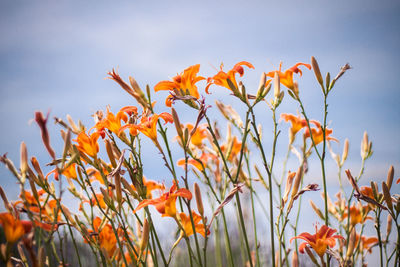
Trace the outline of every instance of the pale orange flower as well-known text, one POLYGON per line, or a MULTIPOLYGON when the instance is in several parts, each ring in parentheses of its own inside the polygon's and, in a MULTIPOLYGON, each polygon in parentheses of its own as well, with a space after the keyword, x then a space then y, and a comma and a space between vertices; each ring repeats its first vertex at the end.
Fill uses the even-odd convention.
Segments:
POLYGON ((235 64, 233 68, 229 71, 227 73, 222 70, 223 68, 223 64, 221 64, 220 69, 220 70, 217 74, 212 77, 207 78, 207 85, 205 89, 206 92, 209 93, 208 91, 209 87, 213 84, 221 86, 230 89, 228 90, 232 90, 230 86, 229 87, 228 78, 235 87, 237 89, 238 89, 238 85, 235 77, 237 73, 242 77, 244 73, 244 69, 243 66, 247 66, 249 68, 254 69, 254 67, 251 63, 244 61, 242 61, 236 64, 235 64))
MULTIPOLYGON (((240 153, 242 145, 242 141, 241 143, 236 136, 234 136, 232 142, 232 148, 228 157, 227 160, 230 161, 234 160, 239 153, 240 153)), ((229 148, 228 145, 230 144, 222 144, 221 147, 221 149, 224 154, 227 153, 227 152, 229 148)))
MULTIPOLYGON (((199 160, 193 159, 188 159, 188 164, 189 164, 197 168, 198 170, 203 171, 205 167, 206 165, 207 167, 207 163, 210 158, 214 158, 215 156, 209 153, 203 153, 199 159, 199 160), (200 162, 198 161, 200 160, 200 162)), ((180 159, 179 161, 178 159, 177 165, 183 167, 185 166, 185 159, 180 159)))
MULTIPOLYGON (((200 68, 200 63, 195 65, 191 66, 186 69, 181 73, 172 78, 172 81, 162 81, 156 84, 154 88, 155 92, 162 91, 160 90, 174 91, 175 94, 182 96, 189 95, 195 97, 197 100, 200 96, 196 84, 198 82, 205 79, 205 78, 201 76, 197 76, 200 68)), ((172 103, 171 100, 171 95, 166 100, 166 105, 170 107, 172 103)))
MULTIPOLYGON (((197 147, 201 148, 203 145, 203 141, 208 135, 208 131, 206 127, 206 124, 205 124, 198 125, 198 126, 193 134, 190 139, 191 144, 192 144, 197 147)), ((184 128, 182 129, 188 129, 189 133, 191 133, 194 127, 192 124, 188 123, 182 127, 184 128)))
POLYGON ((283 113, 279 116, 286 122, 288 122, 290 121, 292 126, 290 129, 291 132, 293 136, 297 134, 296 133, 302 129, 302 128, 307 127, 307 121, 299 115, 300 116, 296 116, 293 114, 283 113))
MULTIPOLYGON (((161 183, 159 183, 153 180, 147 180, 144 176, 143 179, 143 184, 146 188, 146 197, 148 198, 152 198, 152 191, 157 190, 165 190, 165 185, 161 183)), ((138 191, 137 190, 134 185, 131 185, 131 186, 134 191, 138 191)))
MULTIPOLYGON (((113 257, 114 253, 117 248, 117 238, 115 235, 111 225, 109 224, 105 224, 100 228, 102 220, 98 217, 96 217, 93 221, 93 230, 88 230, 89 233, 95 233, 97 237, 97 240, 99 244, 101 249, 106 252, 109 258, 113 257)), ((85 239, 85 243, 89 241, 85 239)))
POLYGON ((335 238, 337 239, 339 238, 345 240, 341 235, 333 235, 337 230, 332 229, 325 225, 324 225, 318 230, 317 226, 315 226, 316 232, 313 236, 310 233, 304 232, 298 236, 291 238, 290 243, 295 239, 302 239, 307 241, 299 245, 299 251, 304 254, 304 250, 307 245, 311 246, 317 254, 321 257, 325 254, 327 247, 335 247, 336 242, 335 238))
POLYGON ((84 154, 94 158, 96 157, 98 152, 99 152, 99 146, 97 142, 97 141, 100 136, 98 132, 93 132, 90 136, 85 133, 86 132, 81 132, 74 141, 78 143, 77 147, 80 152, 84 154))
POLYGON ((120 128, 122 127, 121 122, 122 121, 126 123, 131 115, 133 114, 137 114, 137 107, 131 106, 126 106, 121 109, 116 115, 109 111, 109 107, 107 107, 106 116, 106 117, 97 122, 95 126, 94 126, 100 134, 104 137, 104 129, 107 129, 114 133, 118 135, 120 134, 120 128))
MULTIPOLYGON (((377 245, 379 241, 377 237, 371 237, 361 236, 361 241, 360 246, 361 244, 361 249, 364 250, 369 251, 367 252, 372 253, 372 248, 376 245, 377 245)), ((356 236, 356 240, 355 244, 358 244, 360 241, 360 236, 358 233, 356 236)))
MULTIPOLYGON (((371 208, 367 205, 363 206, 359 203, 360 204, 356 206, 354 203, 350 208, 350 224, 354 226, 355 225, 359 223, 363 224, 368 219, 374 219, 371 217, 366 215, 370 212, 371 208)), ((342 216, 342 220, 348 218, 348 207, 346 207, 342 216)))
MULTIPOLYGON (((193 235, 194 234, 192 225, 191 221, 190 216, 185 214, 186 213, 181 213, 179 214, 181 221, 181 222, 187 236, 193 235)), ((201 216, 194 211, 192 211, 192 215, 195 228, 195 231, 205 237, 205 228, 204 224, 200 223, 202 219, 201 216)), ((209 233, 211 232, 207 231, 207 235, 209 235, 209 233)))
MULTIPOLYGON (((311 128, 311 131, 312 135, 315 145, 317 145, 322 142, 323 142, 323 132, 321 124, 317 121, 313 120, 310 120, 310 123, 313 123, 318 128, 311 128)), ((326 128, 325 131, 325 139, 334 141, 339 142, 336 138, 330 136, 334 130, 326 128)), ((305 132, 304 134, 306 138, 310 137, 310 132, 308 126, 306 129, 305 127, 305 132)))
POLYGON ((153 199, 146 199, 140 202, 134 211, 134 213, 143 208, 149 205, 154 205, 158 212, 160 212, 163 216, 176 217, 176 201, 177 197, 182 197, 190 200, 193 197, 190 191, 184 188, 178 189, 176 184, 174 183, 168 192, 162 194, 159 198, 153 199))
POLYGON ((267 73, 266 76, 273 78, 274 78, 276 72, 278 73, 280 79, 280 83, 284 85, 288 88, 292 90, 294 89, 293 74, 294 73, 299 74, 301 77, 302 73, 302 72, 298 67, 302 65, 311 70, 311 66, 310 64, 302 63, 298 63, 293 66, 285 71, 283 72, 281 71, 282 65, 282 61, 279 66, 279 70, 278 71, 272 71, 267 73))

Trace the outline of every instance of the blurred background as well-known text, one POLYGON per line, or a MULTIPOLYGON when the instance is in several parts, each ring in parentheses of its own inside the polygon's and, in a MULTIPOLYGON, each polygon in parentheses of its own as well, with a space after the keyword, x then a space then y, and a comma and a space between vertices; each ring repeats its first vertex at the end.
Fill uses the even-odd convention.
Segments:
MULTIPOLYGON (((51 112, 49 126, 52 144, 56 150, 61 151, 60 127, 53 124, 52 116, 64 118, 68 113, 76 120, 80 119, 89 128, 94 125, 91 114, 110 105, 113 113, 127 105, 136 105, 135 101, 114 82, 105 78, 112 68, 117 68, 123 80, 132 75, 144 89, 147 83, 152 89, 157 82, 169 79, 193 64, 201 64, 200 75, 207 77, 216 74, 222 61, 226 71, 243 59, 255 65, 255 70, 245 69, 244 83, 249 92, 255 94, 261 73, 277 69, 281 60, 285 69, 299 62, 310 63, 310 56, 316 56, 322 73, 331 72, 333 77, 346 62, 353 66, 337 83, 329 99, 329 126, 340 143, 332 145, 334 152, 341 154, 345 137, 350 141, 349 159, 344 168, 349 168, 357 174, 360 166, 360 144, 364 131, 368 132, 374 151, 372 159, 368 160, 365 174, 360 183, 367 186, 371 180, 379 182, 385 180, 389 165, 394 165, 396 179, 400 168, 400 117, 398 76, 400 72, 400 34, 400 1, 359 1, 253 1, 249 2, 239 1, 161 1, 157 3, 121 1, 116 2, 82 1, 1 1, 0 6, 0 154, 6 153, 18 166, 20 142, 25 141, 30 155, 36 155, 42 165, 51 160, 42 145, 39 128, 32 122, 35 111, 51 112)), ((304 70, 303 77, 298 79, 301 94, 310 118, 322 120, 322 93, 312 71, 304 70)), ((148 178, 164 182, 169 185, 171 181, 155 148, 149 145, 144 156, 145 173, 148 178)), ((203 83, 199 82, 199 91, 212 106, 217 99, 233 105, 242 115, 244 110, 225 88, 214 86, 210 88, 212 95, 205 95, 203 83)), ((19 189, 14 178, 2 164, 0 170, 0 185, 4 188, 10 200, 18 198, 19 189)), ((266 148, 270 147, 272 132, 271 116, 266 104, 260 104, 257 110, 263 131, 266 148)), ((338 188, 337 172, 334 162, 328 157, 328 184, 332 198, 338 188)), ((277 167, 286 153, 288 124, 280 123, 282 131, 278 145, 277 167)), ((286 96, 277 113, 296 113, 298 108, 290 97, 286 96)), ((176 104, 183 123, 195 121, 195 113, 181 104, 176 104)), ((309 182, 321 182, 319 162, 310 162, 309 182)), ((163 104, 168 92, 153 93, 153 99, 157 100, 156 112, 168 111, 163 104)), ((314 215, 307 219, 303 230, 311 231, 318 218, 314 215)), ((290 171, 296 169, 297 159, 292 156, 289 166, 290 171)), ((173 153, 176 159, 182 158, 182 152, 178 149, 173 153)), ((208 112, 217 116, 217 109, 213 106, 208 112)), ((226 125, 221 119, 220 125, 223 129, 226 125)), ((321 202, 318 192, 314 198, 321 202)), ((171 139, 175 130, 171 128, 171 139)))

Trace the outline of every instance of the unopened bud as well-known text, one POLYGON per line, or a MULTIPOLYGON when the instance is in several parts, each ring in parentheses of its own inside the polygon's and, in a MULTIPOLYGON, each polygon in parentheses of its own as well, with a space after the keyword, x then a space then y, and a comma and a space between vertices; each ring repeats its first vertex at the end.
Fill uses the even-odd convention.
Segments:
POLYGON ((46 254, 44 246, 42 246, 39 248, 38 255, 38 266, 41 267, 45 266, 46 256, 46 254))
POLYGON ((311 59, 311 64, 313 68, 315 75, 319 83, 322 87, 324 87, 323 80, 319 67, 319 66, 316 59, 312 56, 311 59))
POLYGON ((392 211, 393 209, 392 199, 390 193, 389 189, 386 183, 384 181, 382 184, 382 189, 384 197, 386 203, 388 208, 392 211))
POLYGON ((22 176, 21 181, 22 183, 25 181, 26 177, 26 173, 28 169, 28 161, 27 150, 26 146, 24 142, 22 142, 20 148, 20 164, 21 174, 22 176))
POLYGON ((293 83, 293 89, 292 91, 298 100, 299 97, 299 92, 298 83, 299 82, 295 81, 293 83))
POLYGON ((361 155, 362 159, 364 159, 368 156, 369 148, 369 141, 367 132, 364 132, 363 138, 361 144, 361 155))
POLYGON ((274 98, 277 99, 279 98, 281 90, 280 92, 280 78, 278 72, 275 72, 274 79, 273 77, 274 87, 274 98))
POLYGON ((296 172, 290 172, 290 170, 287 176, 286 184, 283 199, 283 204, 285 204, 287 202, 290 191, 292 187, 294 178, 296 174, 296 172))
POLYGON ((353 227, 351 232, 350 234, 349 241, 346 254, 346 258, 349 259, 353 255, 354 249, 356 245, 356 240, 357 242, 355 227, 353 227))
POLYGON ((177 113, 175 109, 173 108, 171 108, 171 112, 174 123, 174 124, 176 128, 177 133, 180 138, 183 139, 183 133, 181 124, 177 113))
POLYGON ((386 182, 389 190, 390 190, 393 182, 394 176, 394 168, 392 164, 389 169, 387 177, 387 181, 386 182))
POLYGON ((198 210, 200 215, 203 216, 204 212, 204 209, 201 194, 200 188, 198 184, 196 183, 194 183, 194 190, 195 196, 197 207, 198 210))
POLYGON ((0 196, 2 199, 4 203, 4 205, 10 212, 12 208, 12 207, 9 203, 9 202, 4 191, 2 187, 0 185, 0 196))
POLYGON ((149 237, 149 231, 150 229, 149 224, 147 219, 144 219, 143 225, 142 238, 140 244, 140 251, 142 251, 143 252, 147 246, 149 237))
POLYGON ((330 87, 330 77, 331 79, 330 74, 331 73, 327 72, 325 80, 326 84, 326 86, 328 89, 329 91, 330 87))
POLYGON ((72 118, 68 113, 66 116, 66 117, 70 125, 70 126, 75 134, 78 134, 80 131, 79 127, 76 125, 72 118))
POLYGON ((342 156, 341 163, 339 164, 343 165, 347 158, 348 157, 349 143, 348 139, 346 137, 344 144, 344 146, 342 156))
POLYGON ((315 204, 311 199, 309 202, 312 208, 321 219, 324 220, 324 216, 322 212, 315 204))
POLYGON ((291 197, 294 198, 298 191, 300 184, 302 178, 303 170, 302 166, 300 166, 297 171, 296 173, 296 177, 295 178, 293 187, 291 197))
POLYGON ((293 267, 299 267, 299 264, 298 255, 295 249, 292 256, 292 262, 291 262, 293 267))
POLYGON ((387 225, 386 230, 387 228, 386 235, 386 240, 388 240, 388 238, 391 232, 392 228, 392 219, 391 215, 388 215, 387 218, 387 225))
POLYGON ((105 143, 107 154, 110 160, 110 162, 113 168, 115 168, 117 166, 115 156, 112 149, 112 146, 109 140, 107 139, 105 139, 105 143))

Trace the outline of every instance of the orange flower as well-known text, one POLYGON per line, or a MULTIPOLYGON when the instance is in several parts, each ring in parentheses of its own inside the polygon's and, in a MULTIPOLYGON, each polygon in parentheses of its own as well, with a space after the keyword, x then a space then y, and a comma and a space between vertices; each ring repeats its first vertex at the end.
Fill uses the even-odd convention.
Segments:
MULTIPOLYGON (((10 213, 6 212, 7 213, 0 213, 0 224, 2 225, 3 229, 7 242, 14 243, 20 239, 24 235, 30 232, 34 225, 32 221, 20 220, 16 218, 10 213)), ((54 229, 53 225, 39 222, 35 221, 35 225, 40 227, 47 231, 54 229)))
MULTIPOLYGON (((206 124, 201 124, 203 125, 198 125, 195 132, 191 136, 190 142, 195 146, 201 148, 203 145, 203 141, 208 135, 208 131, 206 127, 206 124)), ((192 124, 188 123, 185 125, 184 125, 183 129, 188 129, 189 133, 191 133, 194 127, 192 124)))
MULTIPOLYGON (((373 219, 372 217, 368 216, 367 215, 371 209, 370 209, 369 205, 362 206, 360 203, 357 206, 353 204, 350 208, 350 222, 353 226, 359 223, 363 224, 368 219, 373 219)), ((342 220, 348 218, 348 207, 346 207, 342 216, 342 220)))
POLYGON ((105 118, 96 123, 95 127, 100 134, 104 137, 104 129, 107 129, 114 133, 118 135, 120 134, 121 122, 122 121, 126 123, 129 119, 128 115, 130 116, 133 114, 137 114, 137 107, 131 106, 126 106, 121 109, 116 115, 109 111, 109 107, 107 107, 107 114, 105 118))
POLYGON ((0 224, 2 225, 5 235, 7 242, 13 243, 17 241, 27 232, 21 220, 17 219, 10 213, 0 213, 0 224))
MULTIPOLYGON (((209 153, 203 153, 199 159, 199 160, 195 160, 197 159, 188 159, 188 164, 190 164, 195 167, 200 171, 203 171, 205 166, 207 166, 207 163, 209 159, 215 157, 215 156, 209 153), (202 162, 200 162, 198 161, 200 160, 202 162)), ((177 163, 178 166, 184 167, 185 165, 185 159, 180 159, 177 163)))
POLYGON ((78 143, 77 147, 80 152, 88 155, 94 158, 96 157, 98 152, 99 152, 99 146, 97 142, 97 141, 99 137, 100 136, 98 132, 96 132, 92 133, 89 137, 85 132, 81 132, 74 141, 78 143))
POLYGON ((254 67, 251 63, 244 61, 242 61, 238 63, 234 65, 234 66, 231 70, 226 73, 222 70, 223 68, 223 64, 221 64, 220 69, 220 70, 217 74, 212 77, 207 78, 207 85, 205 89, 206 93, 209 93, 208 88, 213 84, 225 87, 229 89, 229 90, 233 90, 232 89, 229 85, 228 80, 229 78, 230 81, 235 87, 238 91, 238 85, 235 77, 236 73, 239 73, 240 77, 242 77, 244 73, 244 68, 241 66, 246 66, 249 68, 254 69, 254 67))
MULTIPOLYGON (((147 198, 151 198, 152 196, 152 191, 157 190, 165 190, 165 185, 161 183, 159 183, 153 180, 147 180, 144 176, 143 178, 143 184, 146 188, 146 196, 147 198)), ((131 186, 134 191, 138 191, 137 190, 134 185, 131 185, 131 186)))
POLYGON ((117 240, 111 225, 110 224, 106 224, 102 227, 100 228, 102 220, 98 217, 96 217, 93 221, 93 230, 88 230, 89 234, 95 232, 97 235, 97 239, 101 249, 106 252, 110 259, 113 255, 117 247, 117 240))
MULTIPOLYGON (((370 253, 372 253, 372 247, 373 247, 378 244, 379 241, 377 237, 369 237, 361 236, 361 246, 362 250, 365 250, 369 252, 370 253)), ((355 244, 359 244, 357 243, 360 242, 360 235, 357 234, 356 236, 356 240, 355 244)))
MULTIPOLYGON (((184 213, 180 213, 179 215, 184 229, 187 236, 193 235, 194 234, 192 225, 190 217, 184 213)), ((192 215, 195 228, 195 231, 205 237, 205 225, 200 223, 201 219, 201 216, 194 211, 192 211, 192 215)), ((208 230, 207 234, 208 236, 210 232, 208 230)))
MULTIPOLYGON (((232 147, 229 155, 227 159, 229 161, 231 161, 240 153, 242 145, 242 142, 239 142, 237 137, 235 135, 232 140, 232 147)), ((225 144, 221 145, 221 149, 224 154, 227 153, 229 143, 227 144, 225 144)), ((225 156, 227 156, 226 154, 225 156)))
MULTIPOLYGON (((174 91, 174 93, 181 96, 190 95, 197 99, 200 97, 199 93, 195 84, 200 81, 206 79, 201 76, 196 76, 200 68, 200 64, 196 64, 187 68, 181 73, 172 78, 173 81, 162 81, 156 84, 154 88, 155 92, 162 91, 160 90, 174 91)), ((171 95, 166 100, 166 105, 170 107, 171 105, 171 95)))
POLYGON ((283 113, 280 115, 281 119, 282 119, 286 122, 290 121, 292 126, 290 129, 291 133, 293 136, 304 127, 308 126, 307 125, 307 121, 299 115, 300 116, 296 116, 292 114, 283 113))
POLYGON ((266 76, 273 78, 274 78, 276 72, 278 73, 280 80, 280 82, 288 88, 292 90, 294 89, 293 77, 293 73, 299 73, 301 77, 302 71, 297 67, 301 65, 302 65, 306 67, 310 70, 311 70, 311 66, 310 64, 302 63, 298 63, 293 66, 285 71, 283 72, 281 71, 282 65, 282 61, 279 66, 279 70, 277 71, 272 71, 266 74, 266 76))
POLYGON ((345 239, 339 235, 333 235, 337 230, 332 229, 325 225, 324 225, 318 230, 317 226, 315 226, 316 234, 312 235, 310 233, 304 232, 298 236, 291 238, 290 243, 295 239, 302 239, 307 241, 299 245, 299 251, 304 254, 304 250, 307 245, 311 246, 317 254, 321 257, 325 254, 327 247, 335 247, 336 242, 335 238, 345 239))
MULTIPOLYGON (((310 120, 310 123, 312 123, 316 125, 317 129, 315 128, 311 128, 311 131, 312 135, 315 145, 317 145, 323 141, 323 132, 321 124, 317 121, 313 120, 310 120)), ((326 128, 325 131, 325 138, 326 140, 330 140, 338 142, 339 141, 335 138, 330 136, 330 134, 334 131, 331 129, 326 128)), ((310 137, 310 132, 308 128, 309 127, 307 127, 304 134, 306 138, 310 137)))
POLYGON ((154 205, 157 211, 161 213, 163 217, 168 216, 172 217, 176 217, 176 201, 177 197, 182 197, 186 198, 190 200, 193 197, 190 191, 184 188, 178 189, 176 184, 174 183, 168 192, 162 194, 159 198, 153 199, 146 199, 140 202, 134 211, 134 213, 141 209, 150 205, 154 205))
MULTIPOLYGON (((62 175, 63 175, 68 178, 77 179, 76 167, 76 163, 73 163, 71 164, 62 170, 62 175)), ((52 174, 54 174, 54 178, 58 181, 59 179, 59 175, 57 171, 57 169, 55 169, 53 170, 47 174, 45 178, 48 179, 48 177, 52 174)))
POLYGON ((164 112, 160 114, 155 114, 150 117, 144 116, 141 119, 141 123, 137 125, 133 124, 128 124, 122 127, 121 126, 120 132, 128 128, 132 130, 132 128, 141 132, 151 139, 153 142, 157 143, 157 123, 159 118, 162 118, 165 122, 166 123, 170 122, 170 123, 174 122, 171 114, 164 112))

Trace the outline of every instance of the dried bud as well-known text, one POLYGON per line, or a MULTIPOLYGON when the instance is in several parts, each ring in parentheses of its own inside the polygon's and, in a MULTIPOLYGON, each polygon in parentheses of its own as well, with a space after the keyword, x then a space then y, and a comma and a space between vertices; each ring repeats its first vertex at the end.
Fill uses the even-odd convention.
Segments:
POLYGON ((388 172, 386 184, 387 184, 389 190, 390 190, 393 182, 394 176, 394 169, 393 165, 391 165, 388 172))
POLYGON ((142 238, 140 244, 140 251, 143 252, 147 246, 149 237, 149 231, 150 229, 149 224, 147 219, 144 219, 143 225, 142 238))
POLYGON ((200 215, 203 216, 204 212, 204 209, 201 194, 200 188, 198 184, 196 183, 194 183, 194 190, 195 196, 197 207, 198 210, 200 215))
POLYGON ((319 83, 322 87, 324 87, 323 80, 319 67, 319 66, 315 58, 312 55, 311 60, 311 64, 313 68, 315 75, 319 83))
POLYGON ((347 138, 346 138, 344 143, 343 154, 342 152, 342 157, 340 165, 342 166, 346 160, 348 156, 349 144, 349 142, 347 138))

